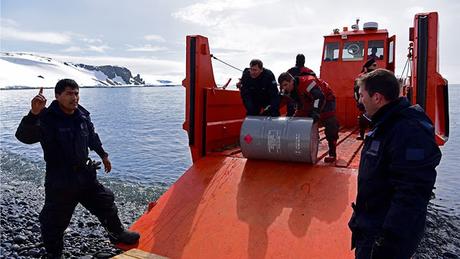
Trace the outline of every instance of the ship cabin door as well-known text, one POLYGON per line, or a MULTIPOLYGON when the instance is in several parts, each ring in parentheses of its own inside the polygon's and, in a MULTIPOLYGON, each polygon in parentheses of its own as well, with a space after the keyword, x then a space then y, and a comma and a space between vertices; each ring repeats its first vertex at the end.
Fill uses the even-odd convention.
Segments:
POLYGON ((359 30, 349 31, 345 28, 341 33, 337 30, 331 35, 324 36, 324 41, 322 59, 320 70, 320 77, 328 82, 334 91, 337 102, 337 115, 341 125, 350 128, 357 127, 358 123, 357 118, 359 114, 353 94, 353 89, 355 78, 361 73, 362 67, 368 59, 373 58, 377 61, 378 67, 385 68, 394 71, 394 53, 395 37, 389 38, 387 30, 359 30), (390 50, 390 45, 394 48, 390 50))
POLYGON ((395 52, 396 38, 394 34, 393 36, 388 39, 388 46, 387 48, 388 52, 387 57, 388 55, 387 69, 394 72, 395 68, 395 52))

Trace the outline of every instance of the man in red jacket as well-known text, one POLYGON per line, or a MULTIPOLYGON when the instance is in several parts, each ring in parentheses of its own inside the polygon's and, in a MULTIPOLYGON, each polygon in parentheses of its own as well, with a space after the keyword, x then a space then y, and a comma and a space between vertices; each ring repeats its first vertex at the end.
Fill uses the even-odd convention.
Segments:
POLYGON ((320 118, 320 113, 322 104, 324 100, 324 96, 319 87, 320 82, 316 77, 312 76, 306 76, 294 77, 287 72, 285 72, 280 74, 278 78, 278 82, 282 91, 283 97, 283 105, 289 100, 294 100, 296 104, 294 116, 299 117, 311 117, 316 123, 320 118))
POLYGON ((315 122, 319 121, 325 128, 325 133, 329 149, 328 155, 325 159, 325 162, 330 163, 335 161, 337 156, 336 151, 336 145, 338 137, 339 124, 335 115, 335 110, 336 106, 335 101, 335 97, 332 90, 324 80, 320 79, 313 75, 308 75, 293 77, 290 73, 286 72, 280 75, 278 79, 283 97, 281 104, 282 105, 293 102, 295 103, 295 109, 294 116, 299 117, 311 117, 315 122))

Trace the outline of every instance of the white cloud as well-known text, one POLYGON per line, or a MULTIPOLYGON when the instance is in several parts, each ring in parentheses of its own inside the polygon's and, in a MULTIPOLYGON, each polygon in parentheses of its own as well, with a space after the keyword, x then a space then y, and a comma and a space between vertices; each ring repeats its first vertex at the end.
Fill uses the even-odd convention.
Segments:
POLYGON ((1 33, 2 39, 25 41, 33 42, 37 42, 62 45, 60 44, 66 44, 71 42, 71 38, 67 33, 49 32, 23 31, 13 27, 5 27, 1 26, 3 27, 1 33))
POLYGON ((150 35, 145 35, 144 38, 145 40, 150 41, 165 42, 165 39, 160 35, 152 34, 148 34, 150 35))
POLYGON ((93 39, 84 37, 80 39, 82 40, 82 41, 89 44, 101 44, 104 42, 100 39, 93 39))
POLYGON ((104 45, 98 45, 100 46, 93 45, 89 45, 87 49, 88 51, 92 51, 102 53, 106 52, 104 51, 112 48, 108 47, 110 46, 104 45))
MULTIPOLYGON (((83 18, 89 22, 74 23, 74 19, 58 20, 51 13, 53 8, 47 9, 50 13, 41 19, 30 17, 20 20, 14 16, 7 17, 15 20, 1 19, 3 28, 12 28, 20 31, 29 29, 21 25, 33 21, 42 28, 61 22, 69 31, 62 34, 70 40, 66 44, 58 46, 57 50, 78 54, 90 51, 95 54, 108 53, 108 46, 112 47, 110 54, 119 56, 128 55, 132 57, 154 54, 161 59, 172 59, 182 64, 180 72, 184 70, 185 52, 184 36, 188 34, 208 36, 212 54, 239 68, 247 67, 251 58, 261 58, 266 66, 278 74, 294 64, 295 55, 303 52, 306 56, 308 66, 319 73, 324 35, 330 34, 334 28, 352 25, 358 17, 361 25, 366 21, 377 21, 380 28, 386 28, 390 35, 397 34, 397 62, 396 73, 400 73, 405 63, 408 43, 408 28, 412 26, 415 13, 423 11, 438 11, 440 19, 439 32, 440 73, 452 82, 460 82, 460 74, 454 72, 458 66, 458 58, 453 54, 460 43, 460 35, 456 33, 457 15, 460 11, 460 1, 456 0, 436 1, 420 0, 400 1, 390 0, 378 6, 363 0, 337 1, 316 1, 292 0, 288 1, 274 0, 265 1, 261 0, 193 0, 186 3, 178 1, 166 1, 159 12, 149 12, 144 4, 141 12, 135 8, 129 11, 136 11, 136 18, 122 23, 127 27, 111 28, 94 21, 92 16, 78 10, 72 13, 73 17, 83 18), (155 30, 144 24, 159 24, 155 30), (85 32, 84 36, 76 32, 85 32), (134 33, 130 28, 136 28, 134 33), (171 25, 166 28, 163 24, 171 25), (87 45, 95 46, 90 49, 87 45)), ((49 47, 33 42, 26 44, 16 44, 2 36, 2 47, 6 50, 25 51, 17 49, 21 45, 27 50, 48 51, 49 47)), ((239 77, 240 73, 213 61, 216 78, 220 78, 239 77)), ((124 11, 119 9, 127 5, 111 5, 114 9, 104 17, 115 25, 119 19, 115 14, 124 11)), ((106 6, 99 5, 91 7, 99 13, 106 11, 106 6)), ((31 40, 43 41, 44 36, 35 34, 31 40)), ((26 10, 30 5, 19 4, 20 0, 17 5, 26 10)))
POLYGON ((168 50, 168 48, 159 46, 155 46, 150 44, 146 44, 146 45, 139 47, 135 47, 127 44, 128 48, 126 51, 137 52, 155 52, 168 50))
MULTIPOLYGON (((396 54, 397 61, 396 74, 400 73, 405 64, 408 44, 408 28, 412 26, 415 13, 438 10, 441 18, 446 20, 459 10, 460 5, 455 2, 436 2, 419 1, 405 2, 393 1, 378 8, 364 1, 355 1, 337 2, 323 1, 312 3, 307 3, 302 0, 280 1, 254 1, 244 2, 205 0, 181 8, 172 14, 173 18, 184 22, 198 30, 198 34, 208 37, 212 53, 227 62, 240 68, 247 67, 251 58, 259 58, 263 60, 264 64, 277 75, 294 65, 296 53, 305 53, 307 60, 307 65, 319 73, 324 36, 330 34, 334 28, 350 27, 359 17, 361 28, 364 22, 375 21, 379 23, 379 27, 387 29, 390 35, 397 35, 396 54), (400 12, 393 12, 396 4, 400 12), (233 52, 224 50, 239 50, 233 52)), ((444 55, 446 43, 450 48, 460 44, 459 35, 453 32, 456 22, 456 21, 440 22, 440 47, 441 73, 447 77, 456 77, 455 82, 459 81, 457 75, 447 72, 454 70, 446 67, 458 63, 451 55, 444 55)), ((216 78, 238 77, 238 73, 220 64, 213 62, 216 78)))
POLYGON ((172 14, 173 17, 180 19, 187 22, 190 22, 205 26, 213 26, 219 24, 228 20, 232 20, 232 16, 228 16, 232 13, 239 10, 245 10, 254 8, 260 6, 265 5, 269 5, 277 2, 280 0, 254 0, 250 1, 240 0, 209 0, 202 3, 196 3, 186 7, 180 9, 172 14))
POLYGON ((85 50, 78 46, 71 46, 67 48, 62 50, 64 52, 81 52, 85 50))
MULTIPOLYGON (((211 0, 191 5, 172 14, 175 18, 191 24, 195 24, 205 28, 205 35, 209 38, 212 53, 239 68, 247 67, 249 62, 253 58, 260 58, 277 75, 293 65, 296 53, 305 53, 310 66, 319 67, 318 53, 322 52, 322 36, 312 37, 314 35, 332 30, 329 23, 319 22, 321 14, 317 12, 317 8, 299 1, 253 1, 249 2, 243 1, 216 1, 211 0), (224 51, 226 50, 238 50, 236 51, 224 51)), ((242 75, 237 71, 233 71, 225 66, 216 64, 216 77, 222 81, 230 75, 234 78, 242 75)))
POLYGON ((113 49, 106 45, 94 46, 96 45, 89 45, 85 47, 75 46, 71 46, 60 51, 65 52, 83 52, 87 51, 94 52, 105 53, 106 50, 113 49))

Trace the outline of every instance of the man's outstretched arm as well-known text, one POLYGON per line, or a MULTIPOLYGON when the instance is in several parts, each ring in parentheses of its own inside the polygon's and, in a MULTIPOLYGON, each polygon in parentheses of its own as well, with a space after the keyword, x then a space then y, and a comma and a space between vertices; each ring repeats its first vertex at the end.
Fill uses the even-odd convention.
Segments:
POLYGON ((19 125, 15 135, 18 140, 24 143, 29 144, 38 143, 41 139, 41 131, 39 115, 46 107, 46 99, 43 94, 43 86, 39 91, 38 95, 33 98, 31 102, 31 109, 28 115, 25 116, 21 121, 20 125, 19 125))

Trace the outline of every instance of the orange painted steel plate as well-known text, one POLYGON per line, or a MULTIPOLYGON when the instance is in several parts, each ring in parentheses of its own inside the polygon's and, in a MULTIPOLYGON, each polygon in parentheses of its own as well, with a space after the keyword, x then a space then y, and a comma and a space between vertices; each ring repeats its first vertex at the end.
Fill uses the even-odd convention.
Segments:
MULTIPOLYGON (((350 249, 351 234, 347 224, 352 212, 350 204, 355 199, 356 181, 356 170, 351 169, 309 165, 305 164, 247 160, 242 158, 219 156, 209 156, 198 161, 157 201, 157 205, 135 222, 130 229, 141 232, 141 238, 137 248, 145 251, 172 258, 353 258, 353 253, 350 249)), ((127 249, 134 247, 121 247, 127 249)))

